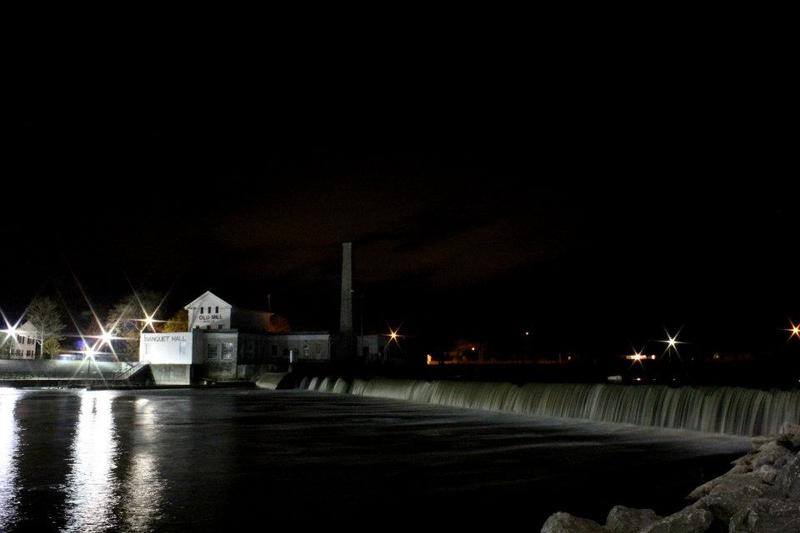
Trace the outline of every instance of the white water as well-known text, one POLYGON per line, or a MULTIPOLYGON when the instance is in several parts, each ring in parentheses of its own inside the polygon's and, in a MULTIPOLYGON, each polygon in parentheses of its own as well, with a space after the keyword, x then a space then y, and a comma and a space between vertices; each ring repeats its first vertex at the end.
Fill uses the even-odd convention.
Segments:
POLYGON ((324 392, 349 393, 353 395, 397 399, 428 404, 508 412, 527 415, 583 419, 595 421, 631 424, 750 436, 777 434, 786 423, 800 423, 800 391, 760 390, 732 387, 690 387, 672 388, 661 385, 630 386, 605 384, 525 384, 434 381, 376 379, 347 381, 341 378, 326 377, 322 379, 315 378, 301 381, 300 388, 324 392))

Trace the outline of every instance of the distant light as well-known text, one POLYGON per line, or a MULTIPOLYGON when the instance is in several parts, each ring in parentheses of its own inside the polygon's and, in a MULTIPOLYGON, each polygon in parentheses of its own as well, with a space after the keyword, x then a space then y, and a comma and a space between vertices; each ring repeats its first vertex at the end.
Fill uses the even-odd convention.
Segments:
POLYGON ((647 359, 647 355, 643 355, 643 350, 641 351, 634 350, 634 354, 625 356, 626 359, 641 363, 641 361, 647 359))
POLYGON ((667 347, 665 353, 670 351, 670 350, 674 349, 676 353, 678 353, 677 346, 679 344, 683 344, 683 342, 677 340, 680 333, 680 329, 674 336, 670 335, 668 331, 665 330, 667 336, 667 340, 662 340, 658 342, 667 343, 667 347))
POLYGON ((9 326, 9 327, 3 330, 1 330, 9 336, 15 336, 17 333, 17 328, 14 326, 9 326))
POLYGON ((570 361, 571 361, 572 357, 571 356, 567 356, 567 360, 570 361))
POLYGON ((634 378, 634 382, 635 381, 639 382, 642 381, 642 378, 638 377, 634 378))
POLYGON ((790 321, 790 328, 785 330, 786 331, 790 333, 789 339, 796 337, 800 338, 800 324, 796 324, 792 321, 790 321))
POLYGON ((85 346, 87 347, 83 350, 84 358, 85 359, 94 359, 94 357, 100 352, 97 352, 94 348, 87 345, 85 346))
POLYGON ((524 334, 525 336, 529 336, 530 332, 529 331, 525 331, 524 334))
POLYGON ((110 345, 113 338, 112 332, 110 331, 103 331, 100 337, 101 343, 104 345, 110 345))
POLYGON ((432 358, 431 354, 427 354, 427 359, 426 363, 427 365, 431 365, 432 363, 432 358))
POLYGON ((651 354, 651 357, 650 355, 651 360, 655 360, 656 359, 656 355, 655 354, 651 354))
POLYGON ((146 316, 145 321, 145 326, 148 327, 153 327, 154 322, 155 322, 153 317, 152 315, 150 316, 146 316))
POLYGON ((471 351, 475 351, 476 349, 473 345, 471 348, 471 351))

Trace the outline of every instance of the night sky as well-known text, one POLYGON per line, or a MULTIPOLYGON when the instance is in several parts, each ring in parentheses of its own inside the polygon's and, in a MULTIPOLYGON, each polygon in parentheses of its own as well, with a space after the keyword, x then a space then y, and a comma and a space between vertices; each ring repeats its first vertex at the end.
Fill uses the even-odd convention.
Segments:
POLYGON ((3 260, 0 306, 13 316, 40 290, 71 294, 73 271, 98 305, 110 305, 127 291, 126 275, 136 287, 171 292, 166 307, 173 312, 208 288, 234 304, 264 309, 271 293, 273 310, 288 317, 295 330, 336 328, 341 241, 354 241, 357 299, 364 303, 365 330, 380 332, 399 325, 428 349, 442 348, 458 338, 489 342, 498 352, 513 353, 523 330, 532 330, 535 350, 622 354, 680 328, 691 349, 766 352, 784 349, 789 318, 800 322, 800 262, 796 142, 787 135, 779 87, 735 84, 697 67, 675 77, 666 71, 586 70, 576 73, 563 66, 538 73, 474 79, 467 74, 442 86, 429 78, 385 75, 368 83, 344 86, 324 81, 273 91, 175 87, 155 78, 124 85, 122 75, 89 92, 73 88, 56 96, 41 87, 18 102, 5 126, 3 260))

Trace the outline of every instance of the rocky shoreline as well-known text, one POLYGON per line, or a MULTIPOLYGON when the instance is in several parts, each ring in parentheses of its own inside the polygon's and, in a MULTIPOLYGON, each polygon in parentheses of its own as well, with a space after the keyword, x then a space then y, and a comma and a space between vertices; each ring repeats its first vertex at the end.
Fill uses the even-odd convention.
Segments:
POLYGON ((784 427, 782 434, 776 437, 757 437, 753 439, 753 448, 748 454, 736 460, 730 471, 696 488, 686 497, 692 504, 667 517, 658 516, 653 510, 616 506, 610 511, 605 525, 561 512, 551 515, 542 528, 542 533, 800 533, 800 424, 784 427))

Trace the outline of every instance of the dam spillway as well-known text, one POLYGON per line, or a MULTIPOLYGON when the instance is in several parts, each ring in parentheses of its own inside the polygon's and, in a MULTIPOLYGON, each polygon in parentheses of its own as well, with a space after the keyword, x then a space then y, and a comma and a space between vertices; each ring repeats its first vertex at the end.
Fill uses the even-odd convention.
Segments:
POLYGON ((599 422, 619 423, 745 436, 776 435, 787 424, 800 424, 800 390, 761 390, 736 387, 670 387, 663 385, 573 384, 533 383, 518 385, 512 383, 383 379, 348 379, 327 376, 303 378, 297 388, 322 392, 348 393, 352 395, 403 400, 425 404, 506 412, 533 416, 581 419, 599 422))

